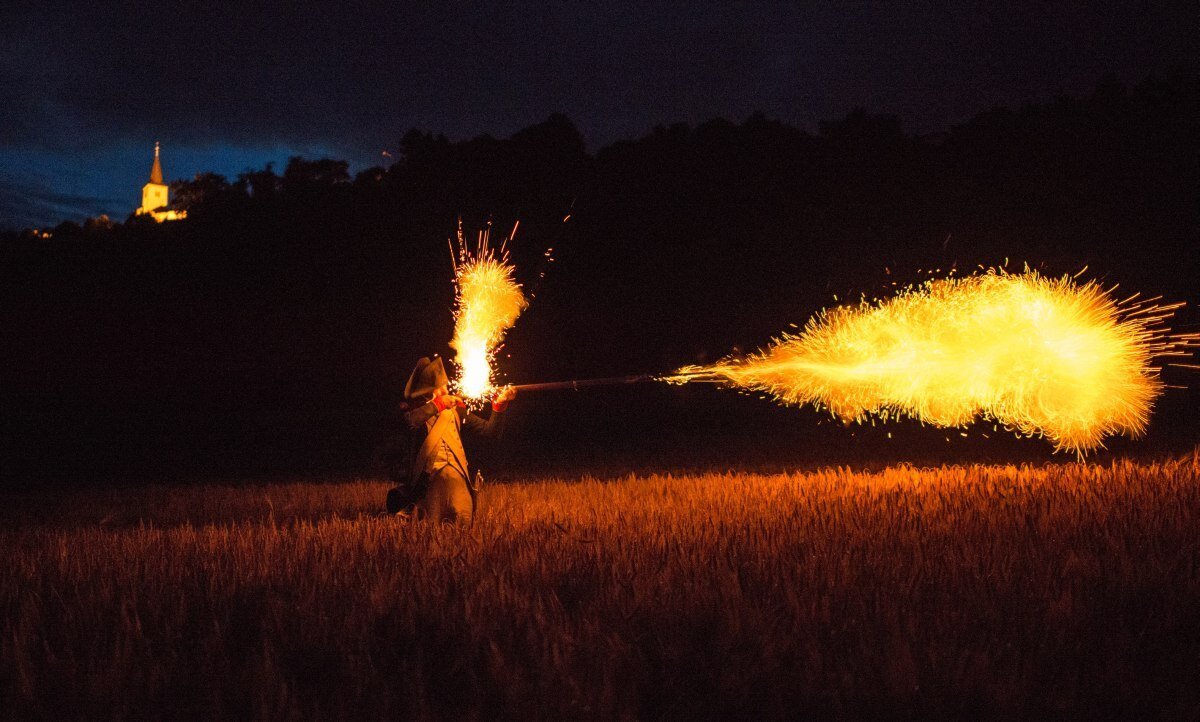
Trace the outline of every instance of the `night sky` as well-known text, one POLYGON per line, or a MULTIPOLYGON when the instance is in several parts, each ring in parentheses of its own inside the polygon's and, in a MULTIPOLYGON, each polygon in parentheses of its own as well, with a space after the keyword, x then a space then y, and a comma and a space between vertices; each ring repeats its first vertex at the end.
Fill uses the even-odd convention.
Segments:
POLYGON ((0 228, 47 224, 106 213, 121 221, 138 204, 156 140, 162 140, 167 178, 186 178, 206 169, 232 176, 296 154, 347 159, 355 171, 380 162, 409 127, 460 139, 486 133, 502 137, 560 111, 575 121, 593 150, 613 141, 643 134, 656 125, 724 117, 738 121, 757 111, 809 129, 856 106, 901 116, 908 132, 938 131, 988 108, 1087 92, 1108 72, 1130 84, 1198 58, 1200 19, 1195 2, 1122 4, 1062 2, 1011 4, 993 2, 665 3, 507 3, 503 9, 465 3, 450 11, 440 3, 361 2, 324 5, 196 2, 61 3, 38 0, 6 0, 0 14, 0 228))

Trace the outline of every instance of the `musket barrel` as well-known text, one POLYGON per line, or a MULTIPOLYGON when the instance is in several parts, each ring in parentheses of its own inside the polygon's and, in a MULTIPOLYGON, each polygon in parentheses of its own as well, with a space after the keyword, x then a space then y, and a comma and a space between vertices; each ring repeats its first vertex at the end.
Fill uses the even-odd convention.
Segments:
POLYGON ((653 375, 634 375, 632 376, 596 378, 522 384, 512 385, 511 388, 520 391, 577 390, 585 387, 630 384, 653 380, 653 375))

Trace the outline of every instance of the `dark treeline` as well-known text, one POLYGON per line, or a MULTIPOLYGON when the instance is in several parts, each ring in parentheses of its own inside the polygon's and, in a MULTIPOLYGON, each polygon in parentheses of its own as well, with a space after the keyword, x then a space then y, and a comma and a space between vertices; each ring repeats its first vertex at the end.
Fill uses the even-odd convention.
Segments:
MULTIPOLYGON (((515 382, 668 370, 754 347, 838 300, 877 296, 936 272, 1025 263, 1055 275, 1081 270, 1121 288, 1196 303, 1200 234, 1200 83, 1192 72, 1131 87, 1105 80, 1088 96, 988 112, 935 137, 906 134, 899 119, 857 110, 810 133, 767 118, 672 126, 589 153, 571 121, 558 115, 505 139, 483 137, 461 142, 413 130, 403 137, 397 163, 351 175, 345 161, 292 159, 280 174, 269 167, 231 180, 210 173, 175 185, 174 199, 190 216, 183 222, 64 223, 47 240, 16 232, 1 236, 3 465, 9 479, 184 478, 273 474, 366 472, 375 445, 394 429, 403 381, 418 355, 450 352, 452 294, 449 239, 460 216, 469 233, 493 220, 497 236, 521 221, 513 253, 522 280, 537 297, 510 337, 502 369, 515 382)), ((844 429, 817 411, 789 409, 713 389, 648 386, 518 399, 506 464, 615 470, 623 465, 763 465, 886 458, 921 460, 1047 458, 1048 444, 974 430, 969 438, 911 424, 844 429)), ((1149 439, 1112 445, 1122 453, 1186 449, 1197 439, 1196 392, 1176 391, 1164 399, 1149 439)), ((1195 379, 1169 371, 1176 384, 1195 379)), ((1190 309, 1178 323, 1197 323, 1190 309)))

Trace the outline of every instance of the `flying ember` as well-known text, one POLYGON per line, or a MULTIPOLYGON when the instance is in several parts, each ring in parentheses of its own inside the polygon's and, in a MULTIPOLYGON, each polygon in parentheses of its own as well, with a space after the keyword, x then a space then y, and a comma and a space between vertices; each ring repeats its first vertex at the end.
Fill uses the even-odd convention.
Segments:
POLYGON ((831 309, 813 318, 799 334, 785 334, 754 355, 728 358, 709 366, 688 366, 663 379, 677 383, 705 381, 765 392, 788 404, 815 404, 850 422, 869 417, 911 417, 939 427, 963 426, 980 416, 1022 434, 1044 436, 1059 449, 1082 454, 1100 446, 1112 434, 1141 435, 1146 428, 1153 405, 1163 388, 1156 360, 1189 354, 1198 337, 1172 335, 1164 323, 1182 304, 1160 305, 1133 297, 1119 303, 1095 282, 1078 284, 1068 277, 1051 279, 1027 270, 1020 275, 994 271, 968 277, 933 280, 887 300, 831 309))
POLYGON ((490 248, 490 228, 480 231, 473 249, 465 243, 460 222, 457 235, 458 248, 453 250, 456 291, 455 314, 456 321, 454 337, 450 345, 456 352, 454 363, 458 371, 454 389, 464 398, 477 401, 488 397, 494 389, 492 360, 505 335, 528 304, 520 286, 514 279, 514 267, 509 261, 507 243, 516 233, 517 225, 497 251, 490 248))

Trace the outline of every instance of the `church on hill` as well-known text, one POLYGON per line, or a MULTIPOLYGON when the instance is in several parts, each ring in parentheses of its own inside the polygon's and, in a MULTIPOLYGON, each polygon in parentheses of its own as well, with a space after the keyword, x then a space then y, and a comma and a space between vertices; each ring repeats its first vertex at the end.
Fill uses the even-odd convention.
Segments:
POLYGON ((155 145, 153 164, 151 169, 149 182, 142 187, 142 204, 136 211, 136 215, 150 215, 158 222, 178 220, 186 217, 186 210, 169 209, 169 189, 164 180, 160 156, 160 147, 157 141, 155 145))

